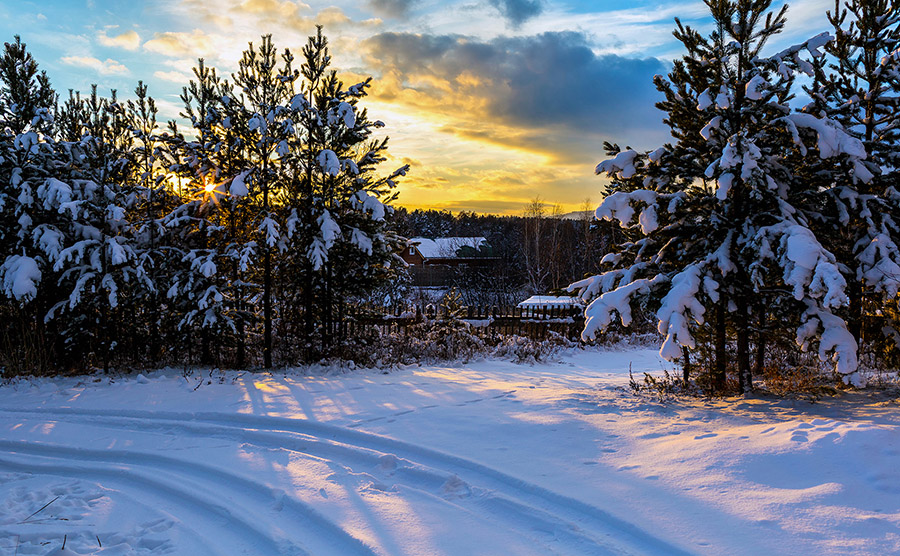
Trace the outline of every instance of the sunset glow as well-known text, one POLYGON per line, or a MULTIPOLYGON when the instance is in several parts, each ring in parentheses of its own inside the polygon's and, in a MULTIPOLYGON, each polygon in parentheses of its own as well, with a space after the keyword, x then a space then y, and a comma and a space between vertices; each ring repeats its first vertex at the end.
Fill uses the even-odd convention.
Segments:
MULTIPOLYGON (((669 138, 653 105, 658 96, 651 82, 653 75, 666 73, 680 51, 671 34, 676 17, 703 30, 708 25, 705 6, 699 1, 478 0, 474 2, 418 0, 342 0, 297 2, 288 0, 147 0, 125 3, 102 0, 0 2, 0 25, 6 42, 20 34, 58 91, 89 90, 92 82, 127 99, 139 79, 149 84, 164 120, 179 118, 181 88, 190 81, 197 57, 229 77, 248 42, 270 32, 278 48, 289 48, 296 54, 317 23, 324 25, 336 66, 348 84, 373 75, 373 86, 364 104, 373 118, 386 122, 385 132, 391 139, 389 165, 411 164, 411 171, 400 187, 399 205, 495 213, 521 213, 526 202, 536 197, 561 204, 564 211, 580 209, 585 199, 601 199, 604 180, 593 175, 594 165, 604 157, 602 146, 605 139, 636 148, 654 148, 669 138)), ((828 1, 816 0, 792 5, 788 28, 773 49, 823 28, 828 1)))

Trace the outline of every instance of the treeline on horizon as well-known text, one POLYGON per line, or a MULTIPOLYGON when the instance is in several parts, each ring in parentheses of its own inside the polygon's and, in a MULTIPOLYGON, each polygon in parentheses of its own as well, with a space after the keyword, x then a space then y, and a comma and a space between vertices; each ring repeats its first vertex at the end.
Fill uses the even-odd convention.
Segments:
POLYGON ((494 264, 481 268, 471 268, 459 272, 449 286, 456 287, 465 305, 488 306, 512 306, 523 300, 525 296, 552 292, 561 293, 569 284, 599 271, 599 261, 622 235, 613 223, 593 219, 593 211, 582 211, 578 218, 563 217, 559 207, 536 198, 522 208, 522 215, 496 215, 462 211, 455 213, 448 211, 398 208, 387 218, 398 234, 405 238, 424 237, 431 239, 442 237, 484 237, 491 248, 491 256, 498 258, 494 264))

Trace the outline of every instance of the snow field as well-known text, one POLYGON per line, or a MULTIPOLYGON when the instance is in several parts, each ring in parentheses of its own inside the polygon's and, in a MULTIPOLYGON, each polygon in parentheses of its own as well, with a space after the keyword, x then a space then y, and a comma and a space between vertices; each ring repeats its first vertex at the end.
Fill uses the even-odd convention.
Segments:
POLYGON ((900 551, 900 452, 894 403, 888 396, 808 402, 754 398, 721 401, 679 400, 664 404, 627 393, 628 370, 657 372, 666 367, 653 348, 616 351, 572 351, 552 363, 522 366, 502 361, 345 373, 337 369, 271 374, 209 372, 185 378, 175 371, 162 371, 137 378, 26 379, 4 386, 0 420, 0 553, 48 555, 65 538, 74 554, 263 554, 267 555, 442 554, 882 554, 900 551))

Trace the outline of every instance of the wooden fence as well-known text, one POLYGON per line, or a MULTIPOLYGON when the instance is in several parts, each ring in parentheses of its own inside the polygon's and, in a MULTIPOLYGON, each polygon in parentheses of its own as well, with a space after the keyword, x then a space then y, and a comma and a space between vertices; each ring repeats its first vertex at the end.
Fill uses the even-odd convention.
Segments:
POLYGON ((579 340, 584 326, 583 308, 559 306, 536 308, 502 307, 462 307, 452 316, 439 306, 430 304, 423 306, 391 307, 361 306, 351 309, 346 318, 350 334, 366 328, 376 327, 384 334, 393 333, 408 334, 411 327, 428 321, 446 321, 454 318, 473 327, 482 328, 493 334, 526 336, 536 339, 543 339, 549 337, 551 332, 561 335, 573 341, 579 340))

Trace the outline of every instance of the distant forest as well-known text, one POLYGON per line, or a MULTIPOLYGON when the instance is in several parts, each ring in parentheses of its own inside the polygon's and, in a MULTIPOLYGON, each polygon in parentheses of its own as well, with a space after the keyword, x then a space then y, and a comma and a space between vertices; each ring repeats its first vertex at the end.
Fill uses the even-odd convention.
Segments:
POLYGON ((522 216, 504 215, 486 215, 463 211, 456 213, 444 210, 409 210, 401 206, 388 218, 398 235, 409 238, 420 237, 432 238, 458 236, 467 237, 480 236, 485 237, 498 261, 489 271, 475 272, 460 272, 455 284, 465 303, 479 305, 508 305, 520 301, 523 295, 551 292, 563 289, 573 282, 598 271, 600 259, 621 239, 619 227, 610 222, 594 220, 593 211, 563 215, 557 206, 551 206, 536 199, 523 208, 522 216))

